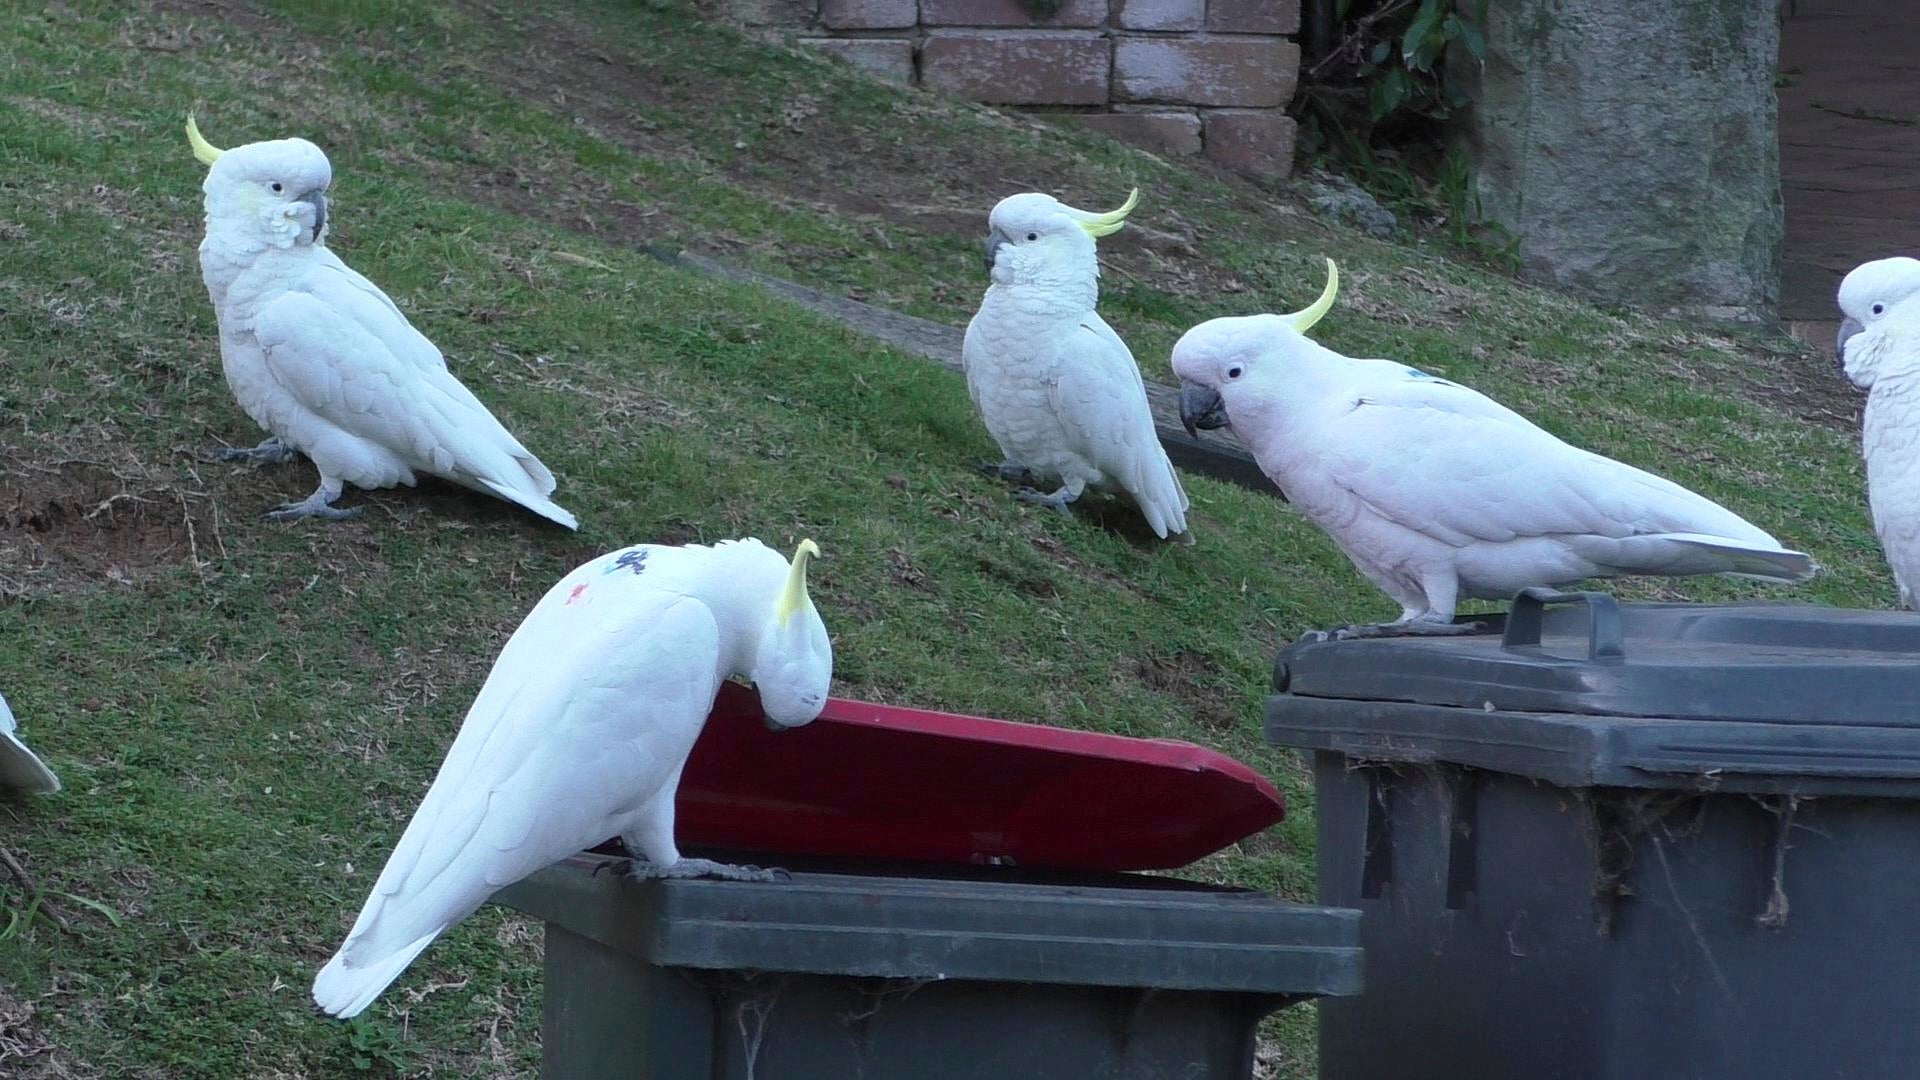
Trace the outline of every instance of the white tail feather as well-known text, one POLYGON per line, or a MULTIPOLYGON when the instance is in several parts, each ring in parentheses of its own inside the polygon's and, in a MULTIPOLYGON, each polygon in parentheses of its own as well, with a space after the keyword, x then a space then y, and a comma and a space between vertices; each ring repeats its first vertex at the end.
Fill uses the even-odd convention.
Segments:
POLYGON ((484 478, 477 478, 477 483, 498 497, 517 504, 567 528, 577 530, 578 524, 575 516, 545 497, 506 486, 484 478))
POLYGON ((1811 578, 1820 570, 1816 562, 1804 553, 1706 534, 1666 533, 1618 538, 1588 538, 1583 555, 1616 574, 1675 576, 1719 574, 1777 582, 1801 582, 1811 578))
POLYGON ((346 958, 354 943, 350 939, 316 976, 312 994, 315 1002, 327 1014, 344 1019, 351 1018, 366 1009, 446 927, 442 926, 371 965, 349 965, 346 958))

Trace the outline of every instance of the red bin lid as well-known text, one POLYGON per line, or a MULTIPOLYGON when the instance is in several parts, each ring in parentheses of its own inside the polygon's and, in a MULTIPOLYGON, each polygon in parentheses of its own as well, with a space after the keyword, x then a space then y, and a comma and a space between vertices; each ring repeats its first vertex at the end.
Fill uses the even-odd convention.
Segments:
POLYGON ((1138 739, 834 698, 810 725, 783 732, 766 730, 755 693, 731 682, 724 687, 683 774, 677 802, 677 838, 682 845, 754 852, 974 864, 1009 862, 1020 867, 1097 871, 1179 868, 1277 822, 1284 817, 1284 798, 1262 775, 1223 754, 1183 741, 1138 739))

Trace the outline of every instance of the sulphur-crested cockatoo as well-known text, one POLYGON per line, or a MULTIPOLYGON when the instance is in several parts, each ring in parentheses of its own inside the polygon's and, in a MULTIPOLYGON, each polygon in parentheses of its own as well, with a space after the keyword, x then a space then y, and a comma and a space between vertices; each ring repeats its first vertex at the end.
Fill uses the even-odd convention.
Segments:
POLYGON ((1873 523, 1905 607, 1915 608, 1920 582, 1920 298, 1920 259, 1897 257, 1870 261, 1849 272, 1839 289, 1838 302, 1844 316, 1835 345, 1846 377, 1869 393, 1862 425, 1862 447, 1873 523))
POLYGON ((1137 189, 1120 209, 1101 215, 1069 207, 1042 193, 1022 193, 1004 198, 990 213, 986 255, 992 282, 965 333, 962 356, 970 394, 1005 460, 991 471, 1015 480, 1025 472, 1060 485, 1052 494, 1021 487, 1016 498, 1065 511, 1089 487, 1125 490, 1133 499, 1158 537, 1185 533, 1188 498, 1157 436, 1139 368, 1126 345, 1095 311, 1099 276, 1095 239, 1118 231, 1138 200, 1137 189))
POLYGON ((4 697, 0 695, 0 787, 50 794, 59 791, 61 786, 57 776, 18 738, 16 721, 4 697))
POLYGON ((313 999, 332 1016, 350 1017, 362 1011, 435 937, 479 907, 493 892, 557 861, 618 835, 635 857, 628 872, 635 878, 712 876, 740 880, 774 880, 780 873, 681 856, 674 839, 675 798, 681 772, 723 681, 733 674, 755 682, 769 727, 792 728, 815 720, 826 702, 832 667, 831 642, 806 590, 806 566, 818 547, 804 540, 791 562, 752 539, 702 546, 639 545, 602 556, 575 569, 549 590, 509 639, 467 716, 434 781, 391 855, 342 947, 315 978, 313 999))
POLYGON ((190 116, 186 130, 197 158, 210 167, 204 182, 206 236, 199 250, 203 276, 217 316, 224 373, 239 404, 271 437, 254 449, 224 451, 220 459, 278 464, 304 452, 320 472, 320 485, 306 500, 281 506, 267 516, 284 520, 310 516, 339 521, 360 511, 333 508, 346 482, 367 489, 414 483, 418 473, 432 474, 515 503, 569 528, 578 527, 574 516, 551 501, 555 478, 448 370, 440 351, 412 326, 383 291, 347 266, 325 246, 331 166, 319 147, 298 138, 253 143, 222 151, 207 143, 190 116))
POLYGON ((1569 445, 1478 392, 1392 360, 1349 358, 1303 336, 1332 304, 1338 273, 1329 259, 1329 280, 1320 300, 1300 314, 1219 318, 1192 328, 1177 342, 1171 359, 1182 384, 1182 416, 1189 429, 1230 426, 1296 507, 1326 532, 1368 578, 1404 608, 1395 624, 1347 628, 1337 636, 1462 632, 1453 619, 1458 598, 1506 599, 1525 587, 1558 587, 1596 576, 1727 574, 1781 581, 1802 581, 1816 572, 1814 562, 1723 507, 1660 477, 1569 445))

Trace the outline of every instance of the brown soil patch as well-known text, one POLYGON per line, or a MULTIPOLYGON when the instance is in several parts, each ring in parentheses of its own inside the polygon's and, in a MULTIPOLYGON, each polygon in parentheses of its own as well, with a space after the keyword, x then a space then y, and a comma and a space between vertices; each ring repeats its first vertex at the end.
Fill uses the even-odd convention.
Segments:
POLYGON ((0 597, 67 580, 104 580, 129 585, 147 571, 193 562, 197 550, 202 561, 211 553, 200 546, 213 543, 215 535, 214 509, 205 493, 190 492, 143 477, 123 475, 95 462, 69 461, 26 469, 13 462, 0 469, 0 597))
POLYGON ((1236 725, 1240 719, 1235 699, 1217 685, 1223 670, 1210 656, 1191 650, 1181 650, 1168 656, 1149 655, 1135 658, 1132 662, 1134 676, 1148 689, 1174 697, 1186 709, 1194 722, 1209 730, 1226 730, 1236 725))
POLYGON ((6 988, 0 986, 0 1075, 15 1080, 76 1080, 99 1077, 99 1071, 74 1059, 42 1033, 36 1014, 38 1010, 33 1002, 19 998, 6 988))

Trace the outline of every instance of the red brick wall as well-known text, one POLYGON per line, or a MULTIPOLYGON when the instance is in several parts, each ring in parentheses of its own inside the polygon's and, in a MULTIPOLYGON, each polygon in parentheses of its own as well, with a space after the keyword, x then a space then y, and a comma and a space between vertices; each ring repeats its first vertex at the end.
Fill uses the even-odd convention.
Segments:
POLYGON ((1201 154, 1253 176, 1285 177, 1291 169, 1295 124, 1283 111, 1294 93, 1298 70, 1299 0, 1065 0, 1051 18, 1034 19, 1019 0, 734 0, 733 8, 742 22, 794 31, 802 44, 828 52, 880 76, 989 103, 1062 114, 1089 127, 1173 155, 1201 154))

